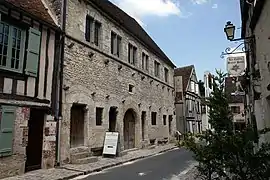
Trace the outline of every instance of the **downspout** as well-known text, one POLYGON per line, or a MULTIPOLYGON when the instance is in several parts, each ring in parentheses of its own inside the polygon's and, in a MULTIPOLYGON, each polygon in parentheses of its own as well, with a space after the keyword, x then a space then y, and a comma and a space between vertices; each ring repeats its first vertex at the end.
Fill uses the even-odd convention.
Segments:
POLYGON ((64 55, 65 41, 66 21, 67 1, 68 0, 63 0, 62 6, 61 20, 61 28, 60 47, 60 59, 58 67, 57 85, 56 102, 56 121, 57 119, 56 140, 57 144, 56 149, 56 166, 60 166, 61 164, 61 139, 61 130, 62 110, 62 99, 63 79, 63 69, 64 55))

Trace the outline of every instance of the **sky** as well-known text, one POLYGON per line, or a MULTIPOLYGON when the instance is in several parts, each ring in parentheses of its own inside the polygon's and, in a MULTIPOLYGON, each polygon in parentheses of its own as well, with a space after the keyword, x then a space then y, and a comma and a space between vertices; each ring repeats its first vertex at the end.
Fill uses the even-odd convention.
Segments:
MULTIPOLYGON (((237 28, 241 28, 241 24, 239 0, 110 0, 115 4, 135 19, 146 31, 164 52, 173 62, 178 67, 194 64, 198 79, 203 79, 203 74, 206 70, 215 73, 215 69, 219 69, 226 70, 225 59, 220 59, 221 52, 225 50, 228 47, 235 47, 237 44, 229 42, 226 38, 224 31, 224 27, 227 21, 231 21, 237 28)), ((236 29, 236 39, 240 34, 240 29, 236 29)))

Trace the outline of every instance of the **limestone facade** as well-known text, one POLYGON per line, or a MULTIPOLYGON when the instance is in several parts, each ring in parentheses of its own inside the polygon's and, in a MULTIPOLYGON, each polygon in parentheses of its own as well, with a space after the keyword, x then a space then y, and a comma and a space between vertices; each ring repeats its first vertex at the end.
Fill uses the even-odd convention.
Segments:
MULTIPOLYGON (((135 36, 109 17, 106 13, 90 2, 73 0, 68 0, 67 5, 66 30, 67 38, 66 36, 63 76, 62 111, 63 118, 61 122, 61 161, 65 163, 69 163, 72 150, 71 145, 71 110, 74 105, 79 105, 83 106, 83 141, 82 146, 89 148, 102 147, 105 133, 109 128, 109 113, 111 107, 116 107, 117 114, 116 119, 116 126, 115 130, 120 133, 120 150, 124 150, 124 118, 127 111, 132 110, 135 123, 135 147, 140 148, 149 144, 150 140, 158 140, 166 138, 170 139, 173 135, 176 128, 176 124, 174 112, 174 85, 173 78, 174 68, 172 64, 167 63, 135 36), (89 42, 85 40, 86 27, 86 19, 87 15, 101 24, 99 35, 99 43, 97 47, 93 41, 89 42), (121 37, 120 50, 120 57, 111 54, 111 31, 121 37), (128 63, 128 45, 129 43, 136 47, 135 65, 128 63), (143 70, 142 65, 142 53, 149 56, 148 70, 143 70), (96 112, 97 108, 102 108, 102 119, 101 124, 97 124, 96 112), (159 76, 155 78, 154 63, 155 61, 159 63, 159 76), (152 112, 156 112, 156 123, 151 122, 152 112), (146 115, 144 125, 142 125, 142 114, 146 115), (168 71, 166 80, 164 67, 168 71)), ((90 32, 94 31, 93 27, 90 32)), ((90 39, 93 39, 92 34, 90 39)))

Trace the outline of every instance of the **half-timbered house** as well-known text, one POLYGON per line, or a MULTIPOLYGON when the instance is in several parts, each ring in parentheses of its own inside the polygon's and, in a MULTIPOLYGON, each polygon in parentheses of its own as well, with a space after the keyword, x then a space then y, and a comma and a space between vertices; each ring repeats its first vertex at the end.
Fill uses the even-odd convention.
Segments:
POLYGON ((35 169, 53 167, 55 160, 56 124, 53 114, 53 100, 56 92, 54 91, 56 82, 54 76, 56 75, 54 69, 58 62, 58 57, 56 51, 57 45, 60 35, 56 20, 46 4, 41 0, 1 0, 0 5, 0 114, 0 178, 11 176, 35 169))

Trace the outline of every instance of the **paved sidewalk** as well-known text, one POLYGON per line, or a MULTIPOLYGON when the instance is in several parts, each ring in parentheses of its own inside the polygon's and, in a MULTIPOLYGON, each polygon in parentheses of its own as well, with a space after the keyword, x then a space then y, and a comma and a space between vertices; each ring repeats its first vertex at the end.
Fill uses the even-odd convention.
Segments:
POLYGON ((168 145, 158 146, 154 147, 156 148, 150 149, 141 149, 136 151, 130 152, 126 155, 120 157, 112 158, 104 158, 100 157, 99 161, 94 163, 84 164, 79 165, 71 164, 64 165, 63 167, 57 168, 48 169, 48 170, 43 169, 34 171, 18 176, 2 179, 5 180, 62 180, 74 178, 74 177, 100 171, 104 169, 122 164, 127 162, 132 161, 143 158, 152 156, 156 154, 168 151, 173 149, 177 147, 173 144, 166 144, 168 145))

